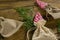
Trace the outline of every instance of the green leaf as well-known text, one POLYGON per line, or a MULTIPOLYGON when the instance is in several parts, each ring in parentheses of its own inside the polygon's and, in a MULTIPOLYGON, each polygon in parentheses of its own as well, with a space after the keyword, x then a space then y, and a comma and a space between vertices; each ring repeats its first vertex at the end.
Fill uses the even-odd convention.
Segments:
POLYGON ((33 12, 33 7, 19 7, 21 8, 16 8, 17 13, 18 12, 21 17, 23 17, 24 21, 24 26, 26 29, 27 30, 28 30, 32 27, 34 26, 33 19, 35 17, 32 16, 33 12))

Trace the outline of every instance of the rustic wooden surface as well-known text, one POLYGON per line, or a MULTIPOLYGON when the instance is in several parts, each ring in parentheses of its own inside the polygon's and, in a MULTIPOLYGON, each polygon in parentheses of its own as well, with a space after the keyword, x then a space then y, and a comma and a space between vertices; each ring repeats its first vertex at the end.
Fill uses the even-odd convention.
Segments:
MULTIPOLYGON (((9 1, 9 0, 4 1, 6 0, 2 1, 4 0, 0 1, 0 9, 7 9, 19 7, 29 5, 33 5, 34 1, 35 0, 33 0, 29 1, 31 0, 27 1, 15 0, 16 1, 12 0, 9 1)), ((60 0, 41 0, 48 3, 52 5, 53 6, 59 7, 60 9, 60 0)))
MULTIPOLYGON (((2 17, 13 19, 18 20, 22 19, 19 17, 18 11, 17 13, 15 9, 14 11, 14 8, 19 7, 31 5, 34 5, 34 0, 29 1, 25 1, 15 0, 0 0, 0 16, 4 16, 2 17)), ((4 40, 26 40, 26 34, 25 36, 26 32, 24 28, 25 27, 22 27, 19 31, 10 37, 8 38, 4 38, 4 40)), ((51 6, 55 6, 60 8, 60 0, 41 0, 47 2, 51 4, 53 5, 51 6)), ((52 22, 52 25, 51 28, 53 25, 54 27, 53 23, 54 24, 56 23, 53 21, 51 21, 50 24, 49 23, 48 21, 46 25, 47 26, 51 27, 49 26, 49 24, 50 26, 52 22)), ((42 13, 43 13, 43 12, 42 11, 42 13)))
POLYGON ((34 2, 32 1, 23 1, 11 2, 1 2, 0 0, 0 9, 9 9, 13 8, 11 9, 18 7, 26 6, 29 5, 33 5, 34 2))

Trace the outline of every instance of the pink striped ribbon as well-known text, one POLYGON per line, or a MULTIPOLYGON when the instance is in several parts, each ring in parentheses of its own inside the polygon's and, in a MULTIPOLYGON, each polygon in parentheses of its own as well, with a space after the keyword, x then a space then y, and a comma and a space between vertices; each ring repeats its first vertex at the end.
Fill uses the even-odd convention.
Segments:
POLYGON ((36 22, 42 19, 43 19, 43 18, 39 12, 37 12, 34 19, 34 22, 36 22))

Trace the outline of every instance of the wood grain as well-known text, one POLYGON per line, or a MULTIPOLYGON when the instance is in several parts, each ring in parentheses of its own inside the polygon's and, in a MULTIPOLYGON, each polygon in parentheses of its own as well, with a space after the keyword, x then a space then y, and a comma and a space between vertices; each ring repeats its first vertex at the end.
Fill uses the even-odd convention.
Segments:
MULTIPOLYGON (((14 11, 14 8, 25 6, 34 5, 35 0, 33 1, 34 0, 30 1, 26 1, 16 0, 0 0, 0 16, 4 16, 2 17, 13 19, 18 20, 22 19, 19 17, 18 11, 17 13, 15 9, 14 11)), ((19 31, 12 36, 8 38, 4 38, 4 40, 26 40, 26 34, 25 36, 26 32, 24 28, 25 27, 22 27, 19 31)), ((41 0, 43 1, 51 4, 52 5, 60 8, 60 0, 54 0, 56 1, 52 0, 41 0)), ((52 27, 54 31, 54 25, 56 29, 56 22, 54 20, 52 21, 47 22, 46 26, 48 27, 52 27), (52 25, 51 26, 51 24, 52 24, 52 25)), ((44 13, 41 9, 41 13, 44 14, 44 13)))

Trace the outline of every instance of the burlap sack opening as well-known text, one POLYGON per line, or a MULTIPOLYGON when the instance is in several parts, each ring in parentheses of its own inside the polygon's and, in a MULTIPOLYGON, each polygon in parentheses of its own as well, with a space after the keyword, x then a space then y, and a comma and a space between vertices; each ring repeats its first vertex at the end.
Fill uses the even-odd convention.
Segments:
POLYGON ((45 10, 46 10, 47 13, 51 15, 54 19, 56 19, 60 18, 60 9, 56 7, 52 7, 51 5, 48 5, 45 10))
POLYGON ((18 28, 22 28, 21 27, 23 23, 24 22, 16 21, 18 20, 9 19, 2 17, 0 17, 1 24, 0 22, 0 24, 2 28, 1 27, 1 32, 0 32, 3 37, 9 37, 15 33, 20 29, 18 28))

